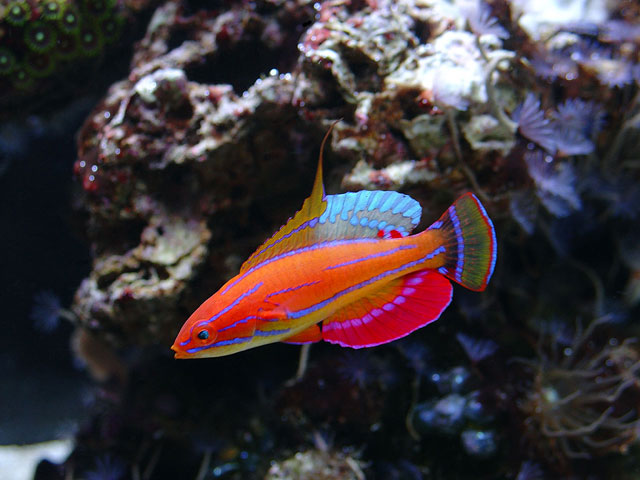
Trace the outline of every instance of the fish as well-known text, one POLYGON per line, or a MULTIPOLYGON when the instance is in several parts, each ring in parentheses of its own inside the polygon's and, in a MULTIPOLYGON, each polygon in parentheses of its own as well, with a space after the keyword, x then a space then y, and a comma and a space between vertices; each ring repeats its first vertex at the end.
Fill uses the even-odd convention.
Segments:
POLYGON ((438 319, 451 302, 453 292, 452 281, 474 291, 484 291, 493 273, 497 255, 496 235, 492 222, 480 200, 471 192, 463 194, 430 226, 420 233, 409 235, 420 222, 422 210, 420 204, 410 196, 395 191, 369 190, 327 195, 324 190, 322 153, 330 130, 322 141, 312 192, 298 212, 243 263, 238 273, 198 307, 182 326, 171 348, 178 359, 216 357, 228 355, 275 342, 306 344, 322 341, 353 348, 373 347, 399 339, 438 319))

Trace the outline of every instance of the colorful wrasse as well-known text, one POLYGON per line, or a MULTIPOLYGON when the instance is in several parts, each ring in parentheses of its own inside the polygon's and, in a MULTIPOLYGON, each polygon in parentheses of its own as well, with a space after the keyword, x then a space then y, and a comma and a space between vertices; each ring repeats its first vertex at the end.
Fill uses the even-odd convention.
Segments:
POLYGON ((242 266, 240 272, 200 306, 183 325, 172 347, 176 358, 196 358, 222 356, 273 342, 308 343, 322 340, 354 348, 376 346, 403 337, 437 319, 451 301, 452 289, 450 279, 472 290, 484 290, 492 274, 496 258, 496 240, 492 223, 478 199, 471 192, 462 196, 428 229, 416 235, 408 236, 420 220, 421 206, 409 196, 393 191, 364 191, 325 196, 322 178, 322 155, 321 153, 312 193, 295 216, 252 254, 242 266))

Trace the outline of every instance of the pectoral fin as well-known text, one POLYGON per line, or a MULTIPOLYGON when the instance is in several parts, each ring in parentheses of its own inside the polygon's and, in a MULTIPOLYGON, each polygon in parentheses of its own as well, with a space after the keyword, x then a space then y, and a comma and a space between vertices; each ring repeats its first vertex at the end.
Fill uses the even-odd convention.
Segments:
POLYGON ((264 303, 262 307, 258 311, 258 318, 263 321, 268 322, 274 322, 287 320, 288 316, 286 309, 281 306, 282 305, 268 303, 264 303))

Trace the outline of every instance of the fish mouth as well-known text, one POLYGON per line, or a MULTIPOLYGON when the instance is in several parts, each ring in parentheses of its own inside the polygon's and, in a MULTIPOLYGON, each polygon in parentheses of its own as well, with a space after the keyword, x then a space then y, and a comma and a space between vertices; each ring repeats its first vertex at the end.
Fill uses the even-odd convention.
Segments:
POLYGON ((187 358, 187 355, 183 352, 180 351, 175 344, 171 346, 171 350, 172 350, 175 352, 174 357, 176 359, 182 359, 187 358))

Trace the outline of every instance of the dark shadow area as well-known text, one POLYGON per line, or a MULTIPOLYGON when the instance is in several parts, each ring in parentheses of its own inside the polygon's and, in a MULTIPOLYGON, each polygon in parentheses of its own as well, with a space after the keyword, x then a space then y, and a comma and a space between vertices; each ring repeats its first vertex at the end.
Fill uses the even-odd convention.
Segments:
POLYGON ((42 318, 33 318, 34 297, 40 292, 50 292, 59 298, 60 306, 67 307, 71 302, 75 289, 90 269, 89 251, 71 222, 72 164, 75 157, 75 133, 92 102, 88 101, 53 117, 31 118, 28 123, 16 123, 13 127, 22 140, 19 145, 6 138, 0 146, 5 156, 6 169, 0 177, 0 206, 2 266, 0 270, 0 308, 2 312, 2 344, 0 360, 3 382, 3 394, 0 400, 0 444, 14 442, 18 443, 49 439, 60 433, 63 424, 69 424, 78 414, 86 376, 74 367, 69 345, 70 326, 66 322, 49 332, 42 328, 42 318))

